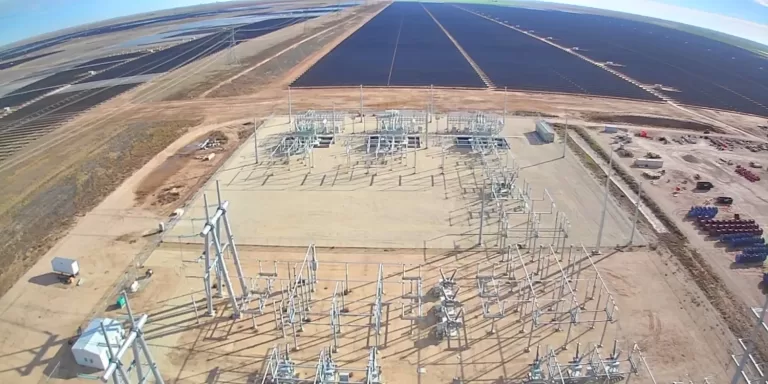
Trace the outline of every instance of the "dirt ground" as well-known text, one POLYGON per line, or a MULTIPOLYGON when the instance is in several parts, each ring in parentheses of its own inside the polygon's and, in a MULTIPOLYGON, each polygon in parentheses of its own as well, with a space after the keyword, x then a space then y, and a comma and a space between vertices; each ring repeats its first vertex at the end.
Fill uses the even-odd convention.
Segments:
MULTIPOLYGON (((671 215, 686 234, 689 240, 712 264, 732 290, 751 306, 760 306, 764 300, 764 296, 757 286, 763 276, 759 266, 744 267, 734 264, 734 258, 738 252, 725 249, 685 217, 691 206, 712 204, 717 196, 734 197, 734 204, 729 207, 722 207, 718 217, 729 218, 736 213, 755 220, 760 225, 768 224, 768 211, 764 197, 768 190, 765 179, 754 183, 735 173, 735 167, 739 165, 746 167, 764 178, 768 176, 764 169, 749 168, 749 162, 768 163, 768 152, 752 152, 743 148, 737 148, 731 151, 722 151, 711 145, 708 140, 695 136, 697 142, 693 144, 686 142, 682 144, 672 141, 675 135, 652 134, 652 139, 634 138, 633 142, 625 147, 640 158, 649 152, 662 153, 666 174, 659 180, 645 180, 643 189, 671 215), (715 183, 715 188, 707 192, 695 191, 695 174, 700 174, 701 180, 715 183), (663 136, 671 140, 668 145, 657 140, 663 136)), ((642 175, 644 170, 632 167, 633 159, 616 157, 615 161, 640 180, 645 179, 642 175)), ((615 135, 589 131, 607 151, 615 135)))
MULTIPOLYGON (((169 215, 201 187, 243 141, 249 137, 256 128, 253 122, 248 122, 241 124, 233 124, 205 134, 182 148, 175 154, 167 158, 161 166, 153 170, 140 184, 136 189, 136 196, 137 206, 155 211, 159 214, 169 215)), ((261 121, 256 123, 261 126, 261 121)))
MULTIPOLYGON (((358 247, 430 248, 454 249, 470 247, 478 241, 481 207, 479 203, 483 173, 479 160, 466 151, 448 150, 443 161, 441 143, 432 135, 432 147, 409 153, 402 158, 373 160, 365 151, 366 130, 375 129, 375 119, 366 119, 365 125, 348 120, 335 144, 314 151, 311 166, 308 161, 284 163, 282 158, 270 158, 271 150, 290 127, 286 116, 267 120, 258 133, 259 165, 254 165, 253 139, 249 140, 213 178, 221 182, 222 196, 247 215, 232 217, 233 225, 245 228, 246 235, 237 236, 243 244, 294 246, 314 242, 321 246, 358 247), (351 149, 349 158, 343 142, 348 142, 351 149), (271 203, 256 204, 253 199, 271 203)), ((520 182, 530 184, 534 211, 540 212, 542 227, 552 227, 559 212, 564 213, 572 223, 568 238, 571 242, 595 245, 600 217, 594 213, 601 210, 601 187, 570 157, 562 159, 562 145, 542 143, 531 138, 535 121, 530 118, 509 118, 503 132, 510 147, 504 160, 511 167, 520 167, 520 182)), ((202 195, 196 197, 182 219, 166 237, 166 241, 195 242, 204 219, 202 195)), ((614 204, 610 204, 603 236, 603 245, 626 244, 631 228, 629 220, 614 204)), ((490 207, 483 227, 489 244, 497 241, 498 222, 490 207)), ((425 128, 434 134, 446 132, 446 118, 437 115, 436 126, 425 128)), ((510 226, 522 230, 528 220, 523 214, 510 218, 510 226)), ((210 182, 205 189, 210 199, 215 193, 215 186, 210 182)), ((643 243, 639 235, 636 243, 643 243)))
MULTIPOLYGON (((257 68, 237 86, 250 92, 231 97, 217 93, 193 100, 159 101, 145 95, 189 94, 195 81, 176 87, 185 77, 177 74, 143 86, 103 104, 37 141, 0 165, 0 178, 13 181, 0 186, 0 221, 10 232, 4 244, 24 244, 22 248, 5 247, 2 256, 8 268, 2 271, 4 294, 0 300, 0 382, 27 383, 62 381, 76 382, 68 346, 78 327, 113 303, 115 290, 138 261, 149 257, 145 266, 158 272, 132 300, 137 310, 151 314, 148 338, 169 382, 247 382, 260 368, 269 347, 289 340, 278 336, 268 313, 258 318, 259 332, 253 332, 250 318, 234 322, 224 317, 195 319, 190 294, 201 306, 199 248, 177 242, 161 245, 158 236, 147 236, 177 205, 192 204, 191 217, 199 203, 191 197, 215 165, 188 168, 193 161, 168 164, 184 147, 215 131, 237 130, 247 122, 288 114, 289 91, 294 112, 311 108, 361 111, 359 88, 288 90, 287 86, 322 55, 314 53, 288 71, 267 75, 268 68, 257 68), (83 269, 81 286, 61 286, 50 272, 50 259, 55 256, 77 257, 83 269), (176 201, 157 206, 157 192, 183 184, 176 201)), ((725 381, 733 335, 684 269, 673 262, 669 254, 644 250, 614 254, 596 263, 619 307, 619 322, 610 326, 606 339, 640 343, 657 380, 676 381, 688 374, 695 380, 725 381)), ((480 258, 484 266, 495 261, 482 255, 454 255, 441 262, 441 250, 424 249, 424 234, 396 240, 418 250, 391 252, 383 240, 396 238, 369 223, 356 229, 359 218, 343 224, 380 244, 347 244, 378 250, 322 249, 319 257, 330 262, 380 262, 396 254, 396 263, 424 264, 425 281, 436 281, 436 266, 462 269, 463 300, 475 309, 466 311, 468 351, 419 344, 427 329, 409 335, 400 330, 409 322, 397 319, 398 288, 387 289, 386 300, 393 303, 384 336, 392 342, 381 350, 386 380, 441 382, 458 375, 469 381, 521 376, 534 356, 522 352, 524 342, 515 325, 501 323, 495 336, 487 335, 488 323, 479 318, 472 278, 480 258)), ((329 148, 330 156, 316 159, 318 169, 305 179, 316 184, 315 192, 301 189, 304 165, 292 164, 297 177, 284 179, 290 191, 268 191, 264 174, 256 182, 239 170, 221 170, 246 189, 226 191, 252 216, 232 214, 249 231, 236 235, 245 242, 273 244, 264 238, 290 239, 281 245, 301 245, 333 239, 334 229, 322 215, 339 215, 324 206, 325 195, 342 196, 345 191, 317 188, 323 173, 329 176, 345 161, 329 148), (294 224, 270 217, 287 213, 271 202, 293 192, 297 202, 309 192, 315 194, 307 207, 316 209, 309 222, 298 222, 296 211, 287 211, 294 224)), ((435 111, 480 110, 528 114, 534 112, 588 120, 591 113, 662 116, 700 121, 699 117, 665 104, 590 97, 483 90, 401 89, 363 89, 363 115, 390 108, 423 109, 432 102, 435 111)), ((554 198, 572 219, 574 242, 593 240, 597 186, 580 164, 571 160, 557 160, 521 171, 535 187, 562 192, 554 198), (563 193, 561 179, 579 187, 563 193)), ((696 171, 730 187, 738 200, 734 208, 763 220, 760 183, 752 184, 717 163, 717 156, 745 162, 752 153, 727 153, 691 146, 662 146, 648 142, 648 149, 669 152, 670 174, 681 180, 696 171), (691 153, 699 163, 681 159, 691 153)), ((398 208, 405 217, 423 220, 426 212, 452 221, 444 193, 458 190, 458 178, 450 188, 428 185, 429 191, 415 192, 395 183, 414 170, 403 164, 369 189, 399 188, 397 202, 422 193, 418 200, 398 208)), ((730 270, 730 256, 703 239, 689 223, 680 224, 718 269, 733 291, 742 292, 747 303, 755 302, 755 270, 730 270)), ((366 335, 353 316, 345 317, 340 360, 345 368, 364 365, 366 335)), ((557 158, 562 146, 530 144, 523 128, 510 134, 510 144, 522 167, 557 158)), ((765 119, 719 111, 692 109, 697 113, 735 127, 726 134, 765 136, 756 126, 765 119)), ((672 199, 667 183, 647 187, 648 193, 681 221, 682 209, 709 198, 684 192, 672 199)), ((303 348, 294 358, 309 365, 329 340, 326 319, 319 319, 316 334, 301 335, 303 348)), ((304 251, 245 247, 247 276, 258 272, 252 260, 296 260, 304 251)), ((376 267, 357 267, 365 286, 354 290, 350 299, 358 299, 359 306, 370 305, 370 286, 376 267)), ((610 218, 616 222, 606 230, 612 245, 626 238, 627 213, 613 208, 610 218)), ((230 163, 253 172, 253 141, 247 141, 232 156, 230 163)), ((417 172, 435 176, 439 152, 433 147, 417 159, 417 172)), ((548 323, 535 335, 543 350, 563 344, 563 332, 544 337, 554 325, 548 323)), ((384 221, 393 224, 386 198, 375 198, 347 209, 364 209, 373 200, 384 221)), ((583 336, 582 352, 600 338, 593 329, 583 336)), ((331 265, 319 278, 337 282, 341 275, 331 265)), ((333 290, 326 280, 316 296, 327 298, 333 290)), ((567 352, 560 352, 560 362, 572 358, 573 342, 567 352)), ((455 230, 443 221, 434 232, 455 230)), ((350 199, 331 197, 328 204, 341 204, 350 199)), ((448 199, 466 212, 466 201, 448 199)), ((397 279, 397 268, 388 272, 388 279, 397 279)), ((338 38, 317 50, 330 50, 338 38)), ((406 229, 415 223, 394 223, 406 229)), ((471 218, 461 231, 474 226, 471 218)), ((633 382, 649 382, 646 375, 633 382)))
MULTIPOLYGON (((494 273, 490 266, 499 260, 477 251, 412 253, 405 251, 330 249, 319 248, 316 253, 320 263, 317 288, 313 296, 311 320, 298 335, 299 350, 291 353, 300 378, 312 376, 319 352, 332 344, 327 314, 334 291, 348 269, 350 294, 345 296, 337 351, 334 358, 342 372, 365 369, 369 348, 376 344, 376 337, 370 329, 368 313, 374 295, 378 263, 383 262, 385 315, 378 341, 383 377, 388 381, 421 382, 448 382, 456 376, 468 382, 526 377, 538 345, 542 354, 553 348, 561 365, 571 359, 578 343, 581 354, 586 356, 603 336, 603 325, 607 324, 601 354, 610 354, 615 339, 624 356, 628 356, 635 341, 644 346, 644 355, 658 382, 670 382, 685 374, 705 375, 711 380, 723 380, 722 351, 712 348, 712 336, 702 329, 687 326, 695 320, 680 305, 677 297, 646 252, 616 253, 594 261, 612 293, 599 289, 600 299, 592 291, 596 275, 590 266, 571 279, 578 302, 584 309, 582 324, 571 327, 551 323, 563 309, 545 311, 532 336, 529 310, 523 309, 495 322, 496 332, 492 334, 490 320, 483 318, 475 280, 478 270, 515 283, 502 291, 511 312, 519 290, 525 288, 521 264, 517 264, 512 274, 502 276, 503 263, 498 263, 494 273), (459 338, 440 342, 433 337, 434 319, 430 316, 436 300, 426 296, 421 311, 428 318, 415 324, 401 317, 404 303, 408 307, 409 300, 403 299, 401 277, 421 275, 425 292, 437 283, 440 268, 448 275, 456 269, 464 322, 459 338), (612 298, 620 305, 614 322, 604 323, 605 313, 590 312, 612 298), (567 350, 561 350, 568 337, 567 350)), ((274 346, 294 345, 290 328, 285 338, 275 324, 270 304, 264 314, 233 321, 225 315, 196 317, 194 310, 203 311, 205 306, 200 286, 201 266, 195 261, 199 255, 199 248, 168 244, 157 250, 145 265, 156 273, 131 300, 133 311, 150 314, 153 319, 145 333, 168 383, 207 383, 213 377, 220 382, 245 382, 258 379, 268 354, 274 346)), ((278 286, 288 278, 285 263, 300 262, 306 249, 246 247, 240 249, 245 277, 258 277, 260 260, 265 270, 273 271, 272 262, 277 262, 278 286)), ((548 308, 559 268, 553 263, 537 289, 540 306, 548 308)), ((574 251, 570 264, 563 258, 563 269, 588 262, 574 251)), ((652 383, 646 371, 641 371, 632 382, 652 383)), ((214 304, 217 311, 223 312, 227 302, 218 299, 214 304)), ((525 254, 526 268, 536 268, 536 263, 525 254)), ((281 296, 276 290, 271 296, 276 300, 281 296)))

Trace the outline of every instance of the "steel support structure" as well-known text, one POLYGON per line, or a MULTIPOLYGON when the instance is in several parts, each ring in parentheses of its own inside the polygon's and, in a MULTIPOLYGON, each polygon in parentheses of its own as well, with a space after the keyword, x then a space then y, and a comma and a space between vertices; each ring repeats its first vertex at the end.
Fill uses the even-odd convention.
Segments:
POLYGON ((291 156, 301 156, 302 160, 308 162, 308 167, 313 168, 313 150, 321 145, 334 143, 336 135, 342 132, 345 118, 344 114, 335 110, 331 111, 319 111, 309 110, 303 113, 295 115, 292 120, 293 128, 290 133, 281 137, 270 153, 270 159, 281 158, 290 159, 291 156))
POLYGON ((130 384, 134 382, 130 377, 131 371, 135 370, 136 374, 136 383, 145 383, 148 379, 153 378, 155 383, 160 384, 164 383, 157 364, 152 355, 146 342, 143 329, 148 320, 148 315, 144 314, 137 319, 132 312, 128 298, 127 293, 124 291, 119 295, 124 298, 130 324, 130 330, 127 336, 120 346, 116 346, 116 351, 111 344, 106 331, 102 325, 102 332, 106 340, 110 362, 100 378, 103 382, 107 383, 111 379, 114 384, 130 384), (122 359, 130 347, 133 354, 133 359, 127 368, 122 362, 122 359), (144 366, 149 367, 149 372, 145 371, 144 366), (142 363, 142 355, 144 359, 142 363))
POLYGON ((491 327, 488 333, 496 333, 495 325, 496 321, 505 317, 505 311, 507 302, 501 299, 506 296, 506 291, 503 295, 500 291, 500 287, 504 288, 510 281, 503 275, 497 276, 496 269, 497 265, 493 262, 488 275, 485 271, 481 271, 481 266, 479 262, 477 265, 476 281, 478 292, 478 297, 480 298, 483 318, 491 319, 491 327))
POLYGON ((736 370, 731 380, 730 384, 736 384, 743 382, 748 384, 755 383, 768 383, 768 379, 764 366, 764 362, 758 362, 752 354, 758 339, 759 332, 765 332, 768 336, 768 326, 766 323, 765 318, 768 313, 768 295, 766 295, 764 303, 762 307, 751 307, 750 310, 755 318, 755 323, 748 339, 738 339, 739 346, 741 347, 741 353, 731 355, 732 360, 736 363, 736 370))
POLYGON ((304 324, 311 321, 309 311, 312 305, 313 294, 316 290, 317 280, 317 272, 319 268, 315 245, 310 243, 301 264, 288 265, 288 290, 280 289, 283 294, 279 304, 273 300, 273 309, 277 329, 286 337, 286 329, 290 328, 293 340, 294 351, 299 349, 298 332, 304 331, 304 324))
POLYGON ((250 301, 250 292, 244 276, 228 215, 229 201, 222 201, 219 181, 216 179, 217 206, 214 214, 210 216, 207 195, 203 195, 206 222, 200 234, 204 241, 204 251, 205 269, 203 277, 206 300, 206 314, 210 316, 214 315, 213 303, 212 276, 216 275, 216 282, 219 297, 222 293, 222 286, 226 288, 233 311, 233 318, 239 318, 245 302, 250 301), (225 255, 229 255, 233 262, 242 294, 238 296, 235 292, 225 260, 225 255), (211 248, 215 253, 215 259, 211 261, 211 248), (222 236, 222 226, 225 231, 226 240, 222 236))
POLYGON ((421 147, 420 139, 428 120, 427 114, 423 111, 414 111, 388 110, 376 115, 377 125, 377 129, 376 133, 368 136, 366 144, 366 153, 376 158, 388 158, 392 161, 396 159, 403 161, 409 149, 417 149, 421 147))
POLYGON ((656 382, 652 375, 639 347, 635 344, 625 352, 621 349, 618 341, 614 340, 613 347, 608 354, 599 346, 590 346, 587 352, 582 355, 580 343, 577 343, 574 357, 566 363, 559 363, 555 349, 549 348, 546 354, 546 361, 540 358, 540 347, 537 346, 537 354, 530 371, 528 379, 525 383, 561 384, 566 383, 614 383, 623 382, 628 383, 633 376, 637 376, 644 372, 648 372, 652 382, 656 382))
POLYGON ((383 264, 379 264, 379 267, 377 275, 376 289, 372 312, 372 325, 375 336, 375 345, 379 347, 380 343, 381 327, 383 312, 384 279, 383 264))
POLYGON ((406 276, 406 271, 405 266, 403 264, 401 276, 401 318, 407 320, 411 320, 410 325, 410 332, 413 333, 413 328, 422 317, 422 308, 423 292, 421 266, 420 264, 416 270, 417 274, 415 276, 411 275, 406 276))

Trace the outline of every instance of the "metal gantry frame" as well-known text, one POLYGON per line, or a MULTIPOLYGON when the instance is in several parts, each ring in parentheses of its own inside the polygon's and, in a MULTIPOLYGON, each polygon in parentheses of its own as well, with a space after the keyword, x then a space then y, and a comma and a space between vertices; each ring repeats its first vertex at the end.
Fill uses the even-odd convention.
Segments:
POLYGON ((479 262, 477 266, 476 280, 478 291, 478 296, 481 300, 482 312, 484 318, 491 319, 491 324, 490 333, 496 333, 495 324, 498 319, 504 318, 506 306, 507 302, 502 300, 502 295, 499 289, 509 282, 504 275, 497 276, 496 269, 496 263, 493 263, 490 270, 490 274, 485 274, 482 270, 479 262))
POLYGON ((376 133, 368 136, 366 144, 366 153, 372 155, 376 158, 385 158, 389 157, 393 162, 395 158, 402 160, 405 156, 408 149, 416 149, 421 146, 420 137, 423 129, 428 122, 428 113, 424 111, 414 111, 388 110, 384 112, 376 114, 377 125, 377 129, 376 133))
POLYGON ((239 318, 242 311, 250 300, 250 290, 246 283, 228 216, 229 201, 222 201, 219 181, 216 180, 217 205, 214 214, 210 215, 207 195, 203 194, 205 217, 206 221, 199 235, 204 238, 204 245, 203 256, 205 263, 205 270, 203 275, 204 289, 206 300, 206 315, 214 316, 213 300, 214 296, 223 297, 223 290, 222 286, 226 288, 232 309, 234 318, 239 318), (235 292, 225 260, 225 255, 230 255, 235 268, 237 280, 239 281, 242 294, 238 296, 235 292), (217 293, 213 294, 212 283, 212 278, 215 274, 217 293), (211 260, 211 248, 215 253, 215 259, 211 260), (226 240, 222 236, 222 226, 226 233, 226 240))
POLYGON ((434 329, 435 335, 438 339, 446 339, 450 348, 452 339, 456 339, 460 342, 464 324, 463 309, 461 301, 458 298, 460 287, 455 279, 456 274, 458 270, 454 270, 452 274, 447 277, 444 273, 442 269, 439 269, 440 277, 437 284, 431 290, 432 295, 439 298, 439 302, 433 309, 438 322, 434 329))
POLYGON ((329 111, 319 111, 309 110, 303 113, 295 115, 291 120, 293 124, 293 128, 291 132, 281 137, 279 142, 273 149, 270 155, 272 159, 280 157, 289 158, 292 156, 301 156, 303 160, 308 160, 310 168, 313 167, 313 150, 317 147, 327 146, 335 142, 335 138, 337 134, 341 133, 344 124, 345 114, 335 110, 329 111))
POLYGON ((410 332, 413 333, 413 325, 422 318, 422 307, 423 293, 421 265, 416 268, 416 275, 406 275, 406 268, 403 264, 401 276, 401 317, 407 320, 411 320, 410 326, 411 326, 410 332), (406 284, 408 287, 406 291, 406 284))
MULTIPOLYGON (((530 313, 531 319, 530 329, 526 330, 526 322, 521 322, 521 332, 528 332, 528 339, 525 351, 531 351, 534 331, 543 324, 554 324, 558 331, 567 326, 566 336, 561 348, 567 350, 571 341, 572 326, 588 323, 590 330, 595 328, 601 322, 603 326, 598 346, 602 346, 609 324, 618 320, 618 306, 593 262, 590 254, 583 245, 574 251, 574 246, 569 247, 566 262, 565 255, 557 253, 552 245, 548 247, 540 246, 538 250, 523 254, 520 247, 508 246, 505 267, 506 279, 518 283, 513 285, 507 284, 502 286, 517 286, 516 291, 499 293, 498 296, 511 297, 517 296, 517 300, 507 299, 512 302, 512 312, 519 312, 520 320, 530 313), (586 268, 593 270, 595 276, 582 279, 581 273, 586 268), (585 287, 584 299, 580 300, 576 293, 580 284, 585 287), (551 296, 542 294, 551 289, 551 296), (544 319, 545 315, 551 318, 544 319)), ((492 269, 492 276, 482 275, 478 272, 478 288, 491 304, 497 293, 489 289, 487 282, 494 281, 497 275, 495 265, 492 269)), ((490 315, 499 318, 505 315, 507 311, 498 311, 490 315)))
MULTIPOLYGON (((565 342, 543 349, 531 366, 531 378, 526 382, 553 384, 594 382, 605 383, 622 381, 639 374, 645 363, 639 348, 631 344, 626 349, 614 340, 614 345, 603 346, 603 341, 613 339, 606 331, 607 326, 617 320, 617 308, 612 296, 595 265, 590 252, 583 246, 569 246, 564 253, 557 253, 553 244, 540 245, 534 250, 513 246, 507 247, 506 256, 478 262, 478 269, 472 281, 477 287, 483 318, 496 322, 518 315, 527 345, 525 351, 540 350, 537 330, 547 325, 565 333, 565 342), (603 326, 599 341, 586 345, 571 337, 577 333, 579 325, 598 330, 593 341, 597 340, 601 322, 603 326), (558 362, 558 352, 575 347, 575 357, 565 362, 558 362)), ((303 316, 329 316, 329 322, 304 324, 331 328, 332 334, 329 344, 320 351, 317 360, 304 368, 311 369, 316 377, 299 379, 295 374, 298 364, 291 362, 289 348, 284 352, 278 348, 271 353, 266 374, 273 382, 360 383, 378 383, 381 379, 378 332, 383 332, 385 319, 381 316, 386 304, 384 293, 386 284, 400 284, 400 297, 405 315, 418 313, 419 300, 424 305, 424 297, 417 292, 424 281, 423 266, 413 266, 409 269, 402 263, 386 264, 398 268, 400 276, 396 281, 386 281, 385 263, 349 262, 328 262, 342 265, 345 271, 344 280, 323 280, 332 283, 333 294, 326 298, 308 299, 319 306, 323 300, 331 305, 315 312, 302 311, 304 296, 298 288, 317 280, 317 268, 310 279, 309 270, 298 265, 312 265, 313 253, 309 248, 302 261, 284 263, 289 270, 297 268, 284 292, 283 303, 293 296, 294 318, 299 319, 303 316), (368 350, 368 363, 366 367, 350 368, 340 366, 333 360, 340 347, 338 337, 344 316, 370 317, 368 324, 353 326, 370 328, 375 335, 368 350), (351 292, 350 282, 369 284, 376 290, 367 313, 345 313, 344 293, 351 292), (358 280, 349 276, 349 265, 366 265, 376 269, 376 280, 358 280), (365 372, 365 377, 352 382, 349 373, 354 371, 365 372), (305 284, 296 284, 303 279, 305 284)), ((431 331, 441 328, 449 348, 456 348, 450 344, 459 341, 460 348, 465 332, 464 306, 458 298, 462 287, 456 269, 445 272, 438 267, 439 277, 429 293, 439 299, 434 313, 439 322, 431 331)), ((276 317, 281 312, 291 313, 290 305, 275 311, 276 317)), ((498 326, 500 331, 509 327, 491 324, 491 330, 498 326)))
POLYGON ((768 383, 768 378, 766 375, 765 363, 757 360, 752 354, 760 332, 765 332, 768 336, 768 325, 766 324, 765 317, 768 313, 768 295, 766 295, 764 303, 762 307, 751 307, 750 310, 756 322, 747 339, 737 339, 741 350, 737 353, 731 354, 731 358, 736 365, 736 370, 731 380, 731 384, 736 384, 743 382, 747 384, 758 383, 768 383))
POLYGON ((372 324, 375 336, 376 347, 380 345, 381 326, 383 313, 384 280, 383 264, 379 264, 379 267, 377 275, 376 289, 373 307, 372 310, 372 324))
POLYGON ((304 324, 310 322, 310 312, 313 295, 316 289, 317 281, 317 272, 319 268, 315 245, 310 244, 301 263, 288 267, 288 289, 281 289, 282 297, 279 304, 273 300, 273 306, 276 328, 282 332, 283 337, 286 337, 286 328, 291 328, 294 350, 299 350, 297 331, 297 325, 300 331, 304 331, 304 324))
MULTIPOLYGON (((618 341, 614 340, 613 347, 607 355, 602 347, 593 345, 589 347, 587 353, 581 354, 580 343, 577 343, 574 357, 566 363, 559 363, 555 350, 547 347, 546 359, 542 359, 540 351, 541 347, 537 346, 536 355, 530 367, 528 376, 524 383, 529 384, 565 384, 588 383, 617 383, 623 381, 628 383, 633 375, 639 375, 643 369, 650 372, 638 345, 634 344, 626 352, 621 349, 618 341), (622 353, 627 355, 622 357, 622 353)), ((653 382, 656 380, 651 377, 653 382)))

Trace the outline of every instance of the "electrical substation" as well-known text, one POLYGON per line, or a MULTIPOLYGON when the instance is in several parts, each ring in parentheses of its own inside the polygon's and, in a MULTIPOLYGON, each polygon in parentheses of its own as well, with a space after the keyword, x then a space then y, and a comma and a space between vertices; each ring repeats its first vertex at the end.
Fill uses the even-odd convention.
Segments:
POLYGON ((175 273, 184 277, 169 292, 157 281, 131 297, 149 309, 158 302, 179 316, 179 325, 147 324, 145 334, 164 345, 197 341, 186 354, 200 366, 181 365, 173 358, 162 358, 155 365, 164 372, 215 372, 214 382, 263 383, 297 383, 472 382, 497 379, 505 383, 657 383, 651 367, 655 362, 632 332, 636 310, 625 289, 614 291, 618 265, 610 266, 611 245, 643 244, 631 221, 610 202, 601 202, 602 187, 593 181, 577 179, 578 165, 563 155, 562 143, 541 144, 534 139, 536 119, 481 112, 436 113, 429 110, 386 110, 363 116, 336 110, 309 110, 267 120, 207 185, 192 199, 144 267, 169 273, 168 264, 183 262, 175 273), (238 365, 222 374, 216 359, 237 355, 238 365), (608 276, 600 267, 609 265, 608 276))

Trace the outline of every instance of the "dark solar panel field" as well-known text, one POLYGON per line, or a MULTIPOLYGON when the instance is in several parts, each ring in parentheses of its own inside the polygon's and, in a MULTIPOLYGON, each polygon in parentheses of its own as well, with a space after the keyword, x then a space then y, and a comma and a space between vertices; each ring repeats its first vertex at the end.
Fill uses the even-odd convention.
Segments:
MULTIPOLYGON (((424 3, 425 7, 460 45, 497 88, 569 93, 659 101, 657 97, 595 65, 548 44, 498 23, 518 27, 567 48, 579 47, 578 53, 598 62, 611 62, 621 65, 611 67, 642 83, 677 89, 662 91, 675 100, 686 104, 768 116, 768 59, 743 49, 703 37, 653 24, 590 14, 528 9, 491 5, 424 3), (491 21, 468 11, 484 14, 499 22, 491 21)), ((464 60, 439 28, 435 29, 423 15, 422 5, 413 3, 394 3, 349 37, 294 82, 294 87, 372 85, 419 86, 429 84, 453 88, 461 83, 482 87, 475 75, 470 76, 459 62, 464 60)))
POLYGON ((1 63, 0 64, 0 70, 2 70, 15 67, 24 63, 39 59, 48 56, 58 53, 63 51, 56 51, 20 58, 1 63))
POLYGON ((144 51, 140 51, 142 52, 137 52, 122 54, 115 55, 94 59, 78 65, 74 68, 79 68, 86 67, 98 64, 107 63, 116 63, 142 56, 146 55, 150 52, 144 51))
POLYGON ((103 63, 84 68, 75 68, 68 70, 59 72, 17 89, 11 92, 0 99, 0 108, 11 107, 18 106, 51 92, 64 85, 73 83, 86 76, 88 76, 90 71, 99 71, 110 67, 117 64, 113 63, 103 63))
MULTIPOLYGON (((232 31, 224 31, 209 35, 173 46, 164 50, 145 55, 119 66, 93 76, 87 81, 98 81, 145 74, 153 74, 167 72, 183 66, 192 62, 212 55, 230 47, 232 31)), ((234 36, 236 44, 246 40, 255 38, 303 21, 307 18, 286 18, 266 20, 235 28, 234 36)))
POLYGON ((450 4, 428 4, 425 5, 489 77, 496 86, 527 90, 584 94, 651 100, 659 100, 640 88, 592 64, 555 47, 494 22, 469 13, 450 4))
POLYGON ((453 87, 485 87, 484 83, 459 51, 419 3, 394 3, 334 49, 292 84, 297 87, 310 86, 428 86, 432 84, 453 87))
MULTIPOLYGON (((53 91, 67 84, 105 80, 138 75, 160 73, 170 71, 230 47, 233 36, 235 44, 249 40, 306 20, 311 17, 292 17, 266 20, 234 28, 234 37, 231 29, 190 41, 153 53, 141 52, 118 55, 94 59, 70 69, 58 72, 13 91, 0 99, 0 107, 17 107, 53 91), (90 76, 90 71, 102 71, 90 76)), ((141 84, 132 83, 72 92, 60 92, 44 97, 25 106, 0 119, 0 161, 10 156, 31 141, 55 129, 84 111, 141 84)))
POLYGON ((599 62, 613 62, 624 66, 613 68, 645 84, 660 84, 678 89, 681 92, 665 92, 672 98, 686 104, 723 109, 768 116, 768 59, 746 50, 714 40, 658 25, 597 15, 483 5, 464 5, 463 7, 495 17, 526 30, 534 30, 534 34, 541 37, 552 37, 554 42, 567 47, 579 47, 579 53, 599 62))

